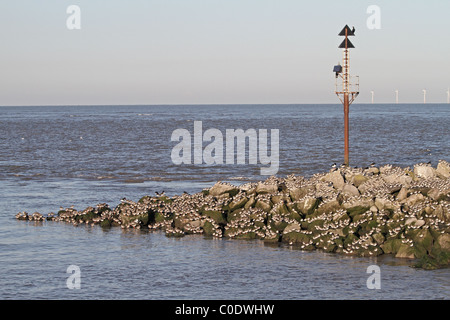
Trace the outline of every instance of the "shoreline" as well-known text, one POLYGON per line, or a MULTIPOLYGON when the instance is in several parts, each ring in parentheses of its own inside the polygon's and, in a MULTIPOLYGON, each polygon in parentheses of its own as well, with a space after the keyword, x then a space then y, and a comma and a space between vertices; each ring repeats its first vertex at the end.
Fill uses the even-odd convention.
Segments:
POLYGON ((191 195, 186 193, 171 197, 161 194, 154 196, 145 196, 136 202, 124 198, 114 209, 105 203, 79 211, 73 208, 62 208, 56 213, 50 213, 46 216, 36 212, 30 215, 20 211, 15 217, 20 220, 41 221, 62 221, 77 225, 81 223, 95 225, 107 228, 118 226, 122 228, 146 228, 150 230, 163 230, 167 236, 180 237, 192 234, 202 234, 209 237, 237 239, 258 239, 271 243, 284 243, 303 250, 321 250, 326 252, 365 257, 391 254, 398 258, 419 261, 412 266, 425 269, 450 267, 450 164, 441 159, 436 168, 428 164, 417 164, 412 168, 403 168, 386 165, 381 167, 357 168, 345 167, 333 168, 328 172, 315 174, 308 178, 292 175, 283 178, 271 177, 263 182, 253 182, 237 186, 219 181, 211 187, 191 195))

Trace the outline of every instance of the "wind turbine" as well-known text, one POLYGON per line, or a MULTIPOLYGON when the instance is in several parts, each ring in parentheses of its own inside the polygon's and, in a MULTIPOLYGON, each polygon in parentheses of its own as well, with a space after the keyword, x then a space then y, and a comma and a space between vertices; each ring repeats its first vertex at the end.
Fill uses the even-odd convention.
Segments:
POLYGON ((424 97, 424 104, 426 104, 426 96, 427 90, 424 89, 423 91, 424 97))
POLYGON ((374 91, 371 91, 371 96, 372 94, 371 101, 373 105, 374 102, 374 91))
POLYGON ((448 88, 447 93, 447 103, 450 103, 450 88, 448 88))
POLYGON ((397 89, 395 90, 396 96, 396 104, 400 103, 399 102, 399 97, 398 93, 399 95, 399 90, 397 89))

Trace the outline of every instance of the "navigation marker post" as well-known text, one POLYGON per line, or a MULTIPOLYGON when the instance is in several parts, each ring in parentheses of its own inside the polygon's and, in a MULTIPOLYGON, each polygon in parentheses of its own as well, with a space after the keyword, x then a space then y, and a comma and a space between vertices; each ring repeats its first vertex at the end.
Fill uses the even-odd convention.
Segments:
POLYGON ((345 152, 344 159, 344 163, 347 167, 349 164, 349 107, 359 94, 359 77, 355 75, 355 81, 353 81, 349 73, 350 58, 349 57, 349 49, 354 47, 348 38, 350 36, 355 36, 355 28, 350 29, 347 24, 338 35, 341 36, 345 36, 344 40, 338 47, 343 49, 343 60, 342 67, 340 64, 334 67, 333 71, 336 75, 336 79, 335 92, 344 106, 344 138, 345 142, 344 151, 345 152), (337 80, 341 78, 341 82, 337 80))

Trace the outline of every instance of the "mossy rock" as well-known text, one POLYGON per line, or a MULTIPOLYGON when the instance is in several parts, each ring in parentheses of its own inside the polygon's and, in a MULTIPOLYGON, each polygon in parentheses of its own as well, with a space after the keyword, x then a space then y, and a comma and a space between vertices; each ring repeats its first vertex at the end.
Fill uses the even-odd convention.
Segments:
POLYGON ((342 231, 344 236, 346 237, 351 234, 355 234, 356 233, 358 228, 354 226, 350 227, 351 226, 348 226, 344 227, 342 231))
POLYGON ((165 203, 169 204, 173 202, 173 199, 170 198, 166 196, 161 196, 157 198, 157 200, 162 202, 165 203))
POLYGON ((275 230, 280 232, 284 230, 288 224, 289 223, 284 221, 278 222, 274 222, 272 219, 268 221, 271 228, 275 230))
POLYGON ((277 204, 279 205, 275 208, 274 206, 274 212, 282 216, 290 216, 291 214, 291 212, 290 212, 285 204, 277 204))
POLYGON ((419 232, 421 230, 415 229, 409 229, 405 231, 405 234, 404 232, 406 238, 413 240, 419 232))
POLYGON ((280 242, 280 235, 278 234, 273 234, 275 235, 267 236, 263 239, 265 243, 276 243, 280 242))
POLYGON ((307 185, 299 188, 294 188, 289 191, 289 194, 293 202, 301 199, 303 198, 315 190, 315 186, 311 185, 307 185))
POLYGON ((333 217, 333 221, 337 223, 341 222, 350 221, 351 221, 351 220, 347 213, 343 212, 345 213, 339 213, 334 215, 333 217))
POLYGON ((426 270, 435 270, 440 268, 441 267, 438 262, 437 259, 435 259, 427 255, 423 257, 422 257, 419 261, 412 266, 415 268, 420 268, 426 270))
POLYGON ((316 248, 324 250, 328 252, 333 252, 336 247, 336 245, 333 240, 333 244, 328 242, 332 239, 332 235, 328 234, 321 236, 317 239, 315 240, 316 246, 316 248))
POLYGON ((289 196, 283 195, 273 195, 270 199, 273 204, 276 204, 284 201, 288 196, 289 200, 290 200, 289 196))
POLYGON ((233 200, 228 206, 229 210, 232 211, 239 209, 244 207, 248 200, 248 198, 244 197, 240 198, 242 199, 237 200, 233 200))
POLYGON ((240 234, 235 237, 237 239, 251 240, 256 239, 258 238, 256 233, 252 231, 251 232, 247 232, 243 233, 240 234))
POLYGON ((397 254, 397 253, 399 249, 402 244, 402 239, 392 238, 387 240, 381 245, 381 249, 382 249, 384 253, 389 254, 397 254))
POLYGON ((345 238, 343 242, 344 247, 347 249, 348 249, 350 245, 358 240, 359 238, 355 235, 351 233, 345 237, 345 238))
POLYGON ((99 216, 93 211, 90 211, 84 214, 80 215, 80 219, 83 221, 87 222, 90 221, 95 218, 99 216))
POLYGON ((208 236, 212 236, 214 232, 215 229, 211 222, 207 221, 206 221, 203 226, 203 231, 204 235, 208 236))
POLYGON ((151 197, 147 195, 148 196, 145 196, 141 197, 138 201, 138 203, 142 203, 141 204, 145 202, 147 200, 151 200, 151 197))
POLYGON ((305 245, 304 250, 314 250, 315 248, 314 244, 310 244, 311 236, 306 234, 294 231, 283 235, 280 240, 284 243, 290 243, 298 245, 305 245))
POLYGON ((446 252, 450 252, 450 234, 448 233, 444 233, 437 237, 436 244, 440 249, 446 251, 446 252))
POLYGON ((415 246, 419 246, 424 248, 427 252, 431 252, 433 244, 433 238, 430 232, 426 229, 420 229, 416 234, 413 239, 414 243, 415 246))
POLYGON ((357 216, 360 215, 366 212, 370 209, 370 207, 364 206, 357 206, 347 209, 347 211, 348 215, 354 219, 356 215, 357 216))
POLYGON ((393 214, 392 213, 391 219, 393 220, 400 221, 404 221, 405 219, 405 214, 402 212, 397 212, 393 214))
POLYGON ((266 212, 269 212, 272 208, 270 202, 263 201, 261 200, 257 200, 255 206, 255 208, 258 208, 266 212))
POLYGON ((244 209, 242 208, 235 210, 227 214, 227 222, 229 223, 233 221, 241 219, 241 215, 244 211, 244 209))
POLYGON ((425 269, 437 269, 450 267, 450 252, 441 250, 438 246, 434 246, 432 250, 430 255, 426 256, 421 259, 422 263, 424 263, 428 264, 422 267, 425 269))
MULTIPOLYGON (((305 215, 309 215, 314 213, 314 212, 318 207, 320 203, 320 199, 315 197, 308 197, 296 203, 297 212, 298 211, 305 215)), ((329 205, 334 211, 336 203, 332 203, 334 204, 329 205)), ((322 210, 328 210, 329 208, 328 209, 327 207, 322 210)))
POLYGON ((368 249, 362 249, 362 248, 357 250, 356 255, 362 257, 373 257, 378 256, 383 254, 383 252, 379 246, 373 245, 371 245, 366 248, 368 249))
POLYGON ((290 243, 290 242, 294 243, 298 243, 302 244, 307 243, 309 242, 311 238, 309 235, 295 231, 293 231, 282 235, 282 239, 280 240, 284 243, 290 243))
POLYGON ((428 255, 428 251, 427 250, 423 245, 419 244, 414 244, 413 248, 414 250, 414 254, 416 258, 422 258, 428 255))
POLYGON ((254 207, 254 206, 256 202, 255 198, 252 195, 245 204, 244 207, 244 209, 248 209, 252 207, 254 207))
POLYGON ((255 220, 254 225, 262 229, 267 225, 262 221, 256 221, 255 220))
POLYGON ((358 231, 357 232, 359 236, 362 236, 369 233, 372 233, 374 228, 375 228, 378 226, 378 222, 375 220, 371 220, 363 223, 358 227, 358 231))
POLYGON ((397 252, 395 256, 397 258, 415 259, 416 250, 408 244, 404 244, 402 243, 399 247, 397 252))
POLYGON ((161 222, 172 220, 173 216, 173 214, 165 215, 157 211, 150 210, 149 212, 148 210, 148 223, 163 223, 161 222))
POLYGON ((123 225, 127 225, 131 223, 133 221, 138 220, 140 225, 144 225, 144 226, 148 225, 150 219, 149 217, 149 213, 145 213, 140 215, 124 216, 121 216, 121 221, 123 225))
POLYGON ((376 233, 372 235, 372 237, 377 244, 380 245, 384 243, 385 239, 385 238, 382 233, 376 233))
POLYGON ((435 241, 436 240, 437 240, 441 234, 440 230, 436 230, 436 229, 432 227, 430 228, 429 229, 430 233, 435 241))
POLYGON ((221 211, 213 210, 204 210, 206 211, 202 211, 202 214, 214 220, 217 224, 221 224, 224 225, 227 223, 226 219, 224 215, 221 211))
POLYGON ((341 208, 338 200, 332 200, 332 201, 324 203, 315 210, 320 214, 325 213, 335 212, 341 208))
POLYGON ((353 176, 351 180, 354 186, 358 187, 364 183, 369 180, 369 178, 360 174, 356 174, 358 175, 353 176))
POLYGON ((173 219, 173 224, 177 229, 184 230, 186 226, 189 222, 190 220, 186 218, 177 216, 173 219))
MULTIPOLYGON (((237 229, 239 228, 233 227, 229 228, 225 228, 224 233, 224 237, 229 238, 235 237, 231 235, 235 233, 239 230, 237 229)), ((207 228, 210 228, 210 226, 207 226, 207 228)), ((203 228, 205 229, 205 225, 203 228)), ((210 225, 210 222, 206 222, 209 223, 210 225)), ((211 226, 212 228, 212 225, 211 226)))
POLYGON ((320 232, 322 231, 318 230, 318 226, 320 228, 324 226, 325 220, 319 219, 317 220, 312 221, 314 222, 309 223, 308 228, 309 231, 320 231, 320 232))
POLYGON ((345 238, 346 237, 342 236, 334 240, 335 244, 338 246, 339 246, 343 247, 345 238))
POLYGON ((97 211, 98 214, 102 214, 103 213, 113 211, 107 206, 104 206, 100 207, 97 211))
POLYGON ((109 219, 105 219, 100 222, 100 226, 103 228, 108 228, 112 226, 112 221, 109 219))
POLYGON ((290 214, 289 215, 290 218, 300 222, 302 219, 302 217, 297 212, 293 210, 289 210, 290 214))
POLYGON ((356 214, 358 215, 354 215, 352 218, 352 221, 355 222, 359 222, 359 221, 364 219, 367 218, 363 215, 365 214, 356 214))

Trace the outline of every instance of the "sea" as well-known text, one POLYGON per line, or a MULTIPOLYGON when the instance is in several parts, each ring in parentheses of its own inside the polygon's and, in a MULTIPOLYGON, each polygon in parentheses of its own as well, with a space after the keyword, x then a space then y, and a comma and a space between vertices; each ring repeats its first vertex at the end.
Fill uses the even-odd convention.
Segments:
MULTIPOLYGON (((269 165, 257 154, 250 154, 250 140, 245 146, 245 162, 225 161, 227 130, 241 129, 245 132, 257 132, 258 144, 265 139, 261 132, 267 130, 268 154, 278 161, 276 176, 283 177, 293 174, 309 177, 316 173, 327 172, 333 164, 341 165, 344 158, 344 121, 342 106, 337 104, 241 105, 19 106, 0 106, 0 300, 92 300, 103 299, 126 300, 235 300, 295 300, 450 299, 450 269, 428 271, 412 268, 412 262, 385 255, 375 258, 350 257, 317 251, 307 252, 285 245, 270 245, 258 240, 211 239, 200 235, 191 235, 180 238, 169 238, 159 231, 114 228, 104 229, 98 226, 74 226, 68 223, 17 221, 14 216, 20 211, 47 213, 72 206, 80 210, 103 202, 115 207, 123 197, 137 202, 143 195, 195 193, 222 181, 237 185, 267 179, 260 169, 269 165), (215 146, 223 145, 224 161, 201 161, 213 139, 205 139, 204 132, 214 133, 215 146), (180 143, 191 148, 192 154, 179 152, 180 143), (379 289, 370 285, 374 275, 375 265, 379 289), (183 164, 174 160, 182 154, 188 156, 183 164), (195 125, 200 123, 202 132, 195 134, 195 125), (276 130, 279 142, 270 139, 276 130), (200 154, 200 163, 193 160, 200 154)), ((371 164, 410 167, 417 163, 437 164, 440 159, 450 161, 450 104, 353 104, 350 109, 350 165, 364 167, 371 164)))

